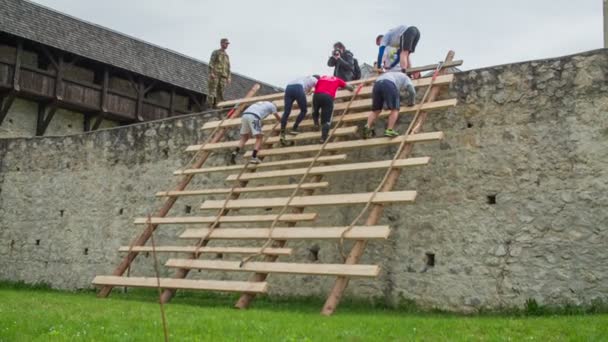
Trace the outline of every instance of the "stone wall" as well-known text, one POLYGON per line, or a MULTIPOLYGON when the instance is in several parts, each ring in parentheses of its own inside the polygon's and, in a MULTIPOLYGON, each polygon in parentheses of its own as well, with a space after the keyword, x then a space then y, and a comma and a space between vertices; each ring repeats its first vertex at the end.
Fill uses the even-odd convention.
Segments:
MULTIPOLYGON (((382 264, 383 270, 379 280, 352 280, 347 295, 362 297, 382 297, 390 303, 413 299, 421 306, 468 312, 483 308, 519 306, 532 297, 542 304, 585 304, 597 299, 608 300, 608 130, 608 50, 604 49, 567 57, 486 68, 460 73, 446 97, 458 97, 459 105, 449 111, 431 114, 424 130, 446 132, 444 142, 416 145, 414 156, 432 156, 430 166, 404 170, 397 188, 419 191, 415 205, 387 207, 383 221, 395 228, 389 241, 369 243, 363 262, 382 264)), ((156 191, 171 189, 177 182, 169 176, 192 157, 182 152, 187 145, 205 138, 198 128, 213 115, 188 116, 72 136, 0 140, 0 279, 47 282, 57 287, 70 289, 88 287, 96 274, 110 274, 119 261, 118 246, 125 245, 142 229, 131 224, 134 217, 142 217, 161 204, 153 195, 156 191)), ((271 275, 270 293, 325 296, 333 282, 333 278, 271 275)), ((329 178, 332 194, 373 190, 382 173, 364 173, 329 178)), ((322 225, 347 225, 359 208, 333 208, 320 211, 322 225)), ((350 161, 388 159, 394 152, 393 148, 348 152, 350 161)), ((172 215, 201 215, 199 198, 179 199, 172 215)), ((341 262, 336 244, 318 243, 321 262, 341 262)), ((293 244, 297 252, 284 260, 312 261, 311 242, 293 244)), ((158 244, 176 244, 175 236, 184 228, 167 226, 158 230, 158 244)), ((132 267, 131 275, 151 275, 152 258, 143 254, 132 267)), ((221 187, 224 174, 196 178, 192 189, 206 186, 221 187)), ((246 279, 245 275, 213 274, 217 279, 246 279)), ((208 165, 225 164, 224 154, 212 157, 208 165)), ((210 277, 203 272, 192 272, 192 278, 210 277)))

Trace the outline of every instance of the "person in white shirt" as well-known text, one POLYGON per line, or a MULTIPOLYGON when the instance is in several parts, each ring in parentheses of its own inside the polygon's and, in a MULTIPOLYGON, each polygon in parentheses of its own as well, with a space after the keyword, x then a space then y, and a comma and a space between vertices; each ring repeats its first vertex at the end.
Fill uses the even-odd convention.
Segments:
POLYGON ((390 110, 387 127, 383 136, 392 137, 400 135, 394 129, 400 109, 400 91, 407 92, 407 106, 414 106, 416 93, 412 82, 406 74, 399 72, 386 72, 378 77, 375 82, 372 91, 372 113, 369 114, 367 123, 363 130, 363 138, 366 139, 372 136, 373 132, 373 126, 383 108, 390 110))
POLYGON ((389 30, 385 35, 379 35, 376 39, 376 43, 379 47, 377 62, 378 67, 382 65, 382 58, 386 47, 391 46, 399 49, 398 52, 399 58, 395 61, 392 62, 388 69, 392 69, 395 65, 399 63, 401 68, 401 71, 405 73, 407 69, 411 67, 410 54, 415 52, 416 47, 420 38, 420 31, 414 26, 409 27, 402 25, 389 30))
POLYGON ((398 48, 392 47, 393 46, 388 46, 385 50, 382 61, 382 68, 387 71, 400 71, 401 69, 400 65, 398 63, 399 57, 398 48), (396 60, 397 62, 394 66, 393 64, 396 60), (391 69, 391 65, 393 65, 393 66, 391 69))
POLYGON ((320 76, 316 75, 298 78, 292 81, 287 84, 284 95, 284 111, 281 120, 281 144, 286 145, 285 132, 288 121, 292 108, 294 102, 296 102, 300 110, 300 112, 295 121, 292 128, 288 133, 295 135, 299 134, 298 126, 307 114, 307 100, 306 95, 312 93, 313 88, 317 83, 320 76))
POLYGON ((266 101, 259 101, 249 106, 244 112, 241 119, 240 139, 238 147, 231 153, 230 164, 236 164, 236 159, 241 150, 244 146, 248 139, 252 136, 256 139, 253 152, 252 157, 249 163, 256 164, 261 163, 261 160, 256 156, 262 147, 263 137, 262 127, 264 118, 265 118, 272 113, 277 120, 281 120, 277 112, 277 107, 272 102, 266 101))

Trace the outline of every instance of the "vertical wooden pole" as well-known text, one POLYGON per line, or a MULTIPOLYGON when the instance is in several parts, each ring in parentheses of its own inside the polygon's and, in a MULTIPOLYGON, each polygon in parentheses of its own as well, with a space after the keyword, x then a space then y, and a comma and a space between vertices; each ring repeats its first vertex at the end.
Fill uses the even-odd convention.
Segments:
POLYGON ((175 108, 175 89, 173 86, 171 89, 169 105, 169 117, 170 117, 174 116, 175 108))
POLYGON ((14 72, 13 79, 13 89, 16 91, 20 91, 20 73, 22 57, 23 47, 23 43, 21 39, 17 39, 17 46, 15 60, 14 72))
MULTIPOLYGON (((138 252, 132 251, 125 256, 121 262, 113 272, 113 276, 122 276, 132 262, 138 254, 138 252)), ((149 229, 147 229, 130 244, 132 246, 143 246, 148 241, 153 231, 158 227, 157 223, 156 225, 150 225, 149 229)), ((173 206, 178 197, 169 197, 156 215, 156 217, 165 217, 173 206)), ((200 168, 206 161, 211 153, 207 151, 203 151, 192 165, 192 168, 200 168)), ((188 175, 184 177, 175 190, 182 191, 186 188, 191 181, 194 175, 188 175)), ((210 143, 217 143, 223 138, 227 128, 220 128, 215 134, 210 141, 210 143)), ((107 285, 102 287, 97 297, 107 297, 113 289, 113 286, 107 285)), ((245 97, 252 97, 259 89, 261 85, 255 84, 245 97)), ((238 117, 244 108, 242 104, 235 112, 233 117, 238 117)))
POLYGON ((60 53, 60 54, 57 61, 56 68, 55 89, 55 96, 56 100, 63 100, 64 91, 62 77, 63 77, 64 67, 64 57, 62 53, 60 53))
MULTIPOLYGON (((331 315, 335 310, 340 301, 344 291, 348 285, 349 277, 338 277, 327 299, 321 312, 324 315, 331 315)), ((356 241, 347 258, 344 264, 357 264, 363 253, 367 243, 365 240, 356 241)), ((372 205, 367 219, 365 225, 376 225, 379 221, 383 213, 384 206, 379 204, 372 205)), ((391 191, 397 182, 402 169, 396 168, 391 170, 386 182, 382 188, 381 192, 391 191)), ((428 113, 420 113, 417 123, 411 133, 415 134, 421 131, 422 125, 426 119, 428 113)), ((413 148, 413 144, 408 144, 401 152, 398 158, 401 159, 406 158, 411 152, 413 148)), ((431 102, 439 95, 440 90, 440 86, 434 86, 429 95, 428 101, 431 102)), ((451 62, 454 56, 454 52, 450 51, 445 59, 445 63, 451 62)), ((445 74, 445 69, 440 72, 440 74, 445 74)))

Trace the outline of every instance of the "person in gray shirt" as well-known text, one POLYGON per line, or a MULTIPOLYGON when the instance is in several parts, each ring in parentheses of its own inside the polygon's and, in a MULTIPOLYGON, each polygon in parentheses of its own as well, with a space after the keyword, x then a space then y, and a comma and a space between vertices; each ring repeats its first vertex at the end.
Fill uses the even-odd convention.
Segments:
POLYGON ((232 153, 230 159, 230 164, 236 164, 236 158, 250 137, 252 136, 256 139, 253 152, 252 157, 249 163, 256 164, 261 163, 261 160, 256 156, 262 147, 263 137, 262 127, 263 121, 268 115, 273 114, 276 120, 280 121, 281 119, 277 112, 277 107, 272 102, 266 101, 259 101, 249 106, 244 112, 241 119, 240 140, 238 145, 232 153))
POLYGON ((400 92, 403 91, 407 93, 406 100, 408 106, 413 106, 415 102, 415 97, 416 93, 412 81, 405 73, 395 72, 387 72, 378 77, 375 82, 372 91, 372 113, 369 114, 367 123, 363 130, 363 138, 366 139, 372 136, 373 132, 373 125, 383 108, 390 110, 387 127, 384 133, 385 137, 394 137, 400 135, 394 129, 400 109, 400 92))

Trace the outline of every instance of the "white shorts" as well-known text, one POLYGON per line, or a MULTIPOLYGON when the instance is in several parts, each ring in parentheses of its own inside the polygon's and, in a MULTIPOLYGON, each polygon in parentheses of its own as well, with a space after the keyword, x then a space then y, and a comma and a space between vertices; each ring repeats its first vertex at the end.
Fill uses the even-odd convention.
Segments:
POLYGON ((241 135, 246 134, 250 134, 254 136, 262 134, 262 125, 261 121, 257 116, 250 114, 245 113, 242 117, 241 122, 241 126, 240 133, 241 135))

